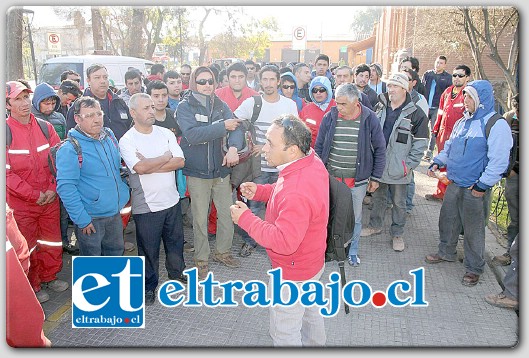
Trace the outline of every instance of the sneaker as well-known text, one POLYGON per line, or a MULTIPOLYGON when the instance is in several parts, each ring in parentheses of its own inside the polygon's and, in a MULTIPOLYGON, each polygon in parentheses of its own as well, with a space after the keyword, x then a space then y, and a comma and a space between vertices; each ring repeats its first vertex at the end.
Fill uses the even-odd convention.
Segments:
POLYGON ((366 195, 363 200, 363 205, 370 205, 372 202, 372 196, 366 194, 366 195))
POLYGON ((396 236, 392 238, 392 246, 394 251, 400 252, 404 251, 405 247, 405 244, 403 238, 399 236, 396 236))
POLYGON ((187 253, 191 253, 195 251, 195 249, 193 245, 186 241, 184 241, 183 251, 187 253))
POLYGON ((368 228, 362 228, 360 236, 363 237, 367 237, 373 235, 379 234, 383 231, 382 230, 381 228, 366 227, 368 228))
POLYGON ((187 279, 187 275, 182 274, 182 273, 179 275, 173 275, 169 273, 168 274, 168 278, 171 280, 175 280, 180 282, 186 285, 188 281, 187 279))
POLYGON ((69 285, 68 282, 59 279, 55 279, 55 280, 45 283, 40 284, 44 288, 48 288, 54 291, 55 292, 62 292, 68 289, 69 285))
POLYGON ((426 194, 425 197, 426 200, 431 201, 435 201, 442 202, 443 200, 443 199, 435 195, 431 194, 426 194))
POLYGON ((349 255, 348 257, 348 261, 349 265, 353 266, 354 267, 358 267, 360 263, 360 259, 359 259, 358 255, 349 255))
POLYGON ((145 304, 146 306, 150 306, 154 304, 156 296, 154 290, 149 290, 145 292, 145 304))
POLYGON ((213 256, 213 260, 221 263, 228 267, 232 268, 236 268, 240 267, 240 261, 236 259, 228 252, 228 253, 221 254, 215 253, 213 256))
POLYGON ((503 266, 507 266, 511 264, 511 258, 510 254, 506 252, 503 255, 495 256, 492 261, 494 264, 503 266))
POLYGON ((485 296, 485 301, 490 304, 497 307, 512 309, 517 309, 518 307, 518 300, 507 297, 505 294, 501 293, 497 294, 493 294, 485 296))
POLYGON ((195 261, 195 267, 197 268, 198 272, 198 277, 199 281, 200 281, 204 280, 207 276, 209 272, 208 261, 195 261))
POLYGON ((72 256, 76 256, 79 255, 79 248, 78 248, 71 244, 67 244, 69 245, 63 245, 63 251, 72 256))
POLYGON ((39 302, 39 303, 43 303, 49 300, 49 295, 45 290, 41 289, 40 291, 36 292, 35 293, 36 296, 39 302))
POLYGON ((435 253, 437 254, 430 254, 426 255, 425 260, 426 263, 433 264, 439 263, 444 261, 449 262, 454 262, 454 260, 449 260, 442 258, 439 254, 435 253))
POLYGON ((241 248, 238 254, 241 257, 246 257, 250 256, 255 249, 256 247, 251 245, 247 243, 244 243, 241 248))
POLYGON ((124 248, 124 249, 126 252, 130 252, 134 251, 134 250, 136 247, 134 243, 129 242, 125 241, 124 248))

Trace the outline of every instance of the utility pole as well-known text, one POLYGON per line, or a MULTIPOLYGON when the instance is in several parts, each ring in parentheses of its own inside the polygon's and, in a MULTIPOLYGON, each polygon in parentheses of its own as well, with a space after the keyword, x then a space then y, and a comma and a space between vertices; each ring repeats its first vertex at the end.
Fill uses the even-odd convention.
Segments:
POLYGON ((34 78, 36 84, 37 82, 37 78, 36 61, 35 56, 34 45, 32 37, 31 26, 32 18, 33 20, 34 11, 29 9, 23 9, 22 12, 24 14, 28 14, 28 20, 27 27, 28 35, 28 39, 30 47, 32 63, 34 78), (31 15, 31 20, 29 19, 29 15, 31 15))

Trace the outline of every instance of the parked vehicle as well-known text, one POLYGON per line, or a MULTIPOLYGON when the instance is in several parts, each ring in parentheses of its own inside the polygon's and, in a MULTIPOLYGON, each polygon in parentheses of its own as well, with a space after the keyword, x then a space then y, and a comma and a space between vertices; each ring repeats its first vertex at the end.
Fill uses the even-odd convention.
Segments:
POLYGON ((104 65, 107 69, 109 74, 109 78, 113 80, 115 87, 118 89, 125 87, 124 78, 125 73, 132 67, 137 68, 145 76, 150 73, 150 68, 155 62, 139 58, 123 56, 99 55, 86 55, 84 56, 67 56, 51 58, 46 61, 41 68, 38 78, 38 84, 45 82, 51 85, 54 89, 58 89, 60 82, 60 75, 66 70, 73 70, 81 75, 81 88, 87 87, 86 76, 86 70, 91 64, 98 63, 104 65))

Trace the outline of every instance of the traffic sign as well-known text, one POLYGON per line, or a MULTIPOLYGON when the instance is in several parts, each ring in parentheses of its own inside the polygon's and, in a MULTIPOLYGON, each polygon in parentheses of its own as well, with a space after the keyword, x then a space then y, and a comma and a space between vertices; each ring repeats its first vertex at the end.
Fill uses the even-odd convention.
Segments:
POLYGON ((306 50, 307 32, 306 26, 297 26, 293 28, 292 37, 292 49, 295 50, 306 50))
POLYGON ((47 35, 48 43, 48 54, 56 55, 60 55, 61 53, 61 46, 60 35, 57 33, 48 33, 47 35))

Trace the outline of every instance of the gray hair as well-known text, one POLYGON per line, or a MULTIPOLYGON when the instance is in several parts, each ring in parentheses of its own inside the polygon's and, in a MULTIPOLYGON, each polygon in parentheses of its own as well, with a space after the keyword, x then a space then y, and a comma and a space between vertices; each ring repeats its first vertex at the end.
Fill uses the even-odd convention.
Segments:
POLYGON ((130 97, 128 108, 129 106, 129 109, 137 109, 139 99, 142 98, 151 99, 151 97, 149 94, 143 93, 137 93, 135 94, 130 97))
POLYGON ((335 70, 335 72, 339 70, 343 70, 344 69, 348 70, 348 71, 351 76, 353 75, 353 71, 351 67, 346 65, 342 65, 338 67, 335 70))
POLYGON ((349 83, 345 83, 338 86, 335 93, 335 98, 339 97, 344 96, 348 99, 349 102, 354 102, 355 100, 359 100, 360 96, 361 96, 360 92, 358 88, 355 84, 349 83))

